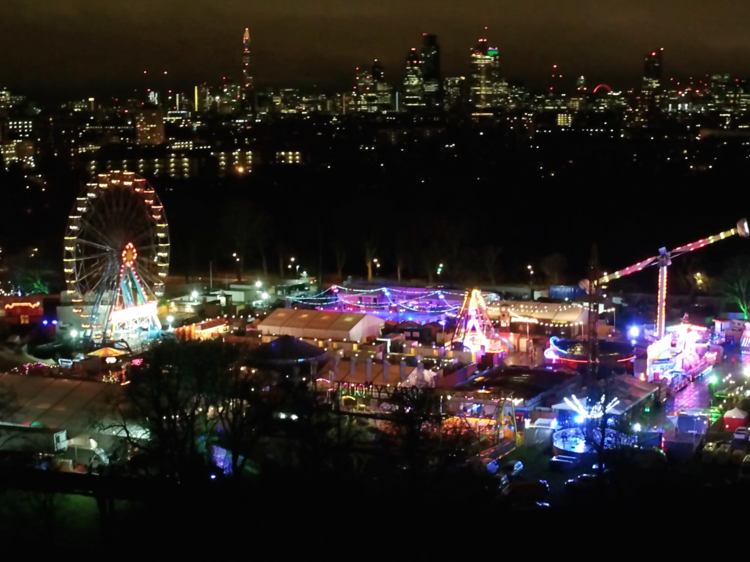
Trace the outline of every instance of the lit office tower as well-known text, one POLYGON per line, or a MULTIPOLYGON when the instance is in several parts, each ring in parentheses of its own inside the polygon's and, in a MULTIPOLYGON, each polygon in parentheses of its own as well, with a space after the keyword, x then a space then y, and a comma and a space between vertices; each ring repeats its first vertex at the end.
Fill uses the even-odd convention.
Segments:
POLYGON ((375 59, 372 66, 372 74, 375 85, 375 90, 377 98, 377 102, 378 110, 383 111, 391 109, 392 97, 391 87, 385 80, 385 74, 383 66, 375 59))
POLYGON ((356 85, 354 89, 354 93, 355 107, 356 111, 371 113, 377 111, 377 94, 375 90, 375 81, 371 67, 356 67, 356 85))
POLYGON ((404 94, 403 99, 403 105, 407 107, 422 107, 425 105, 424 96, 424 88, 423 63, 421 56, 417 51, 416 48, 412 48, 406 58, 406 72, 403 85, 404 94))
POLYGON ((663 55, 664 48, 658 49, 645 56, 644 66, 643 85, 643 90, 657 90, 661 87, 663 55))
POLYGON ((253 86, 253 79, 251 73, 251 42, 249 30, 250 29, 246 28, 243 37, 243 53, 242 57, 243 69, 243 90, 242 99, 247 100, 251 98, 251 93, 253 86))
POLYGON ((489 47, 487 39, 481 38, 471 53, 470 101, 478 110, 500 107, 505 89, 502 79, 499 53, 497 48, 489 47))
POLYGON ((166 140, 165 133, 163 112, 159 109, 144 109, 137 112, 136 117, 136 141, 138 145, 154 146, 163 144, 166 140))
POLYGON ((643 80, 640 95, 638 101, 639 117, 641 121, 647 121, 657 113, 660 107, 662 91, 662 78, 663 56, 664 49, 660 48, 650 53, 645 56, 643 80))
POLYGON ((353 92, 353 109, 360 112, 372 113, 390 109, 391 101, 391 92, 390 87, 385 81, 385 76, 383 67, 376 58, 371 67, 356 67, 356 85, 353 92))
POLYGON ((443 86, 441 72, 441 54, 436 35, 424 33, 421 53, 425 103, 428 107, 438 108, 442 106, 443 94, 443 86))

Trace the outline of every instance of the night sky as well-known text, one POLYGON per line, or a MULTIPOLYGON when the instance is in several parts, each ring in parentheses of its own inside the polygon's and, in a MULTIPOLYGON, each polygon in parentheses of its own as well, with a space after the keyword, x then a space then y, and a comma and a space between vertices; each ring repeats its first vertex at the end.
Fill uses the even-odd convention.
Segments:
POLYGON ((325 89, 350 85, 354 67, 377 57, 385 64, 388 80, 400 79, 403 59, 409 47, 418 45, 422 31, 437 33, 443 48, 446 75, 467 73, 468 51, 487 24, 490 43, 500 48, 508 77, 527 81, 532 86, 545 79, 549 66, 556 62, 571 79, 578 73, 619 87, 632 85, 641 72, 643 54, 658 46, 666 47, 666 74, 682 76, 724 71, 750 76, 750 44, 747 40, 750 5, 736 0, 540 0, 476 2, 441 0, 131 0, 124 2, 104 2, 93 0, 1 0, 0 5, 0 84, 33 95, 81 95, 143 85, 186 88, 199 81, 215 81, 225 74, 237 74, 242 30, 251 27, 258 85, 317 85, 325 89), (169 70, 169 82, 158 85, 143 82, 144 68, 154 73, 169 70))

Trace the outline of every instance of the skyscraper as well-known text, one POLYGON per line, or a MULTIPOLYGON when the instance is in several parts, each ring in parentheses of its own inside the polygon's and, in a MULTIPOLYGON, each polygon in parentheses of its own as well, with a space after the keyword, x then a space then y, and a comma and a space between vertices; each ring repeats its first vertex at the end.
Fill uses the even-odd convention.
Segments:
POLYGON ((391 110, 392 98, 391 86, 386 82, 384 68, 376 58, 372 66, 372 74, 375 85, 375 90, 377 97, 377 102, 378 110, 382 111, 391 110))
POLYGON ((437 36, 433 34, 424 33, 421 51, 422 67, 422 72, 424 87, 424 96, 425 102, 428 107, 437 108, 441 107, 443 102, 443 87, 441 71, 441 56, 440 47, 437 41, 437 36))
POLYGON ((660 47, 660 49, 653 51, 645 56, 642 89, 645 90, 658 90, 661 86, 662 75, 663 53, 664 49, 660 47))
POLYGON ((243 89, 242 98, 245 103, 252 99, 253 79, 251 73, 251 65, 252 61, 251 56, 251 42, 249 30, 250 29, 246 28, 243 37, 243 53, 242 57, 243 69, 243 89))
POLYGON ((355 98, 355 111, 371 113, 377 111, 377 94, 375 90, 375 83, 372 68, 364 67, 356 67, 356 86, 354 90, 355 98))
POLYGON ((356 84, 353 91, 353 105, 351 109, 361 112, 373 113, 390 109, 391 101, 391 92, 390 87, 385 81, 384 67, 381 65, 376 58, 371 66, 361 67, 357 67, 355 76, 356 84))
POLYGON ((424 96, 425 90, 424 86, 423 65, 421 54, 417 52, 416 48, 412 48, 408 54, 406 60, 406 72, 403 85, 404 94, 403 99, 403 105, 406 107, 422 107, 425 105, 424 96))
POLYGON ((643 78, 641 90, 638 100, 638 106, 637 119, 641 122, 647 122, 653 119, 661 108, 662 84, 663 48, 660 48, 651 52, 645 56, 643 78))
POLYGON ((471 52, 470 100, 477 110, 484 110, 501 106, 507 89, 502 79, 499 52, 496 47, 489 47, 487 39, 481 37, 476 46, 471 52))

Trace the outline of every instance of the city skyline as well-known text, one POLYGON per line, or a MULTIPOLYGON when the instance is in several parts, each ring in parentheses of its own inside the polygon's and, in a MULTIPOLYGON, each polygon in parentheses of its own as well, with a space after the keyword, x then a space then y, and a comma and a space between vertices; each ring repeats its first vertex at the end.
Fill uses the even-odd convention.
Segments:
POLYGON ((531 7, 507 6, 466 13, 438 1, 430 12, 415 10, 413 6, 400 6, 389 10, 376 6, 364 7, 355 1, 350 8, 329 0, 316 3, 317 9, 292 2, 284 15, 264 1, 250 11, 234 1, 224 0, 210 14, 200 13, 200 3, 168 15, 171 2, 153 2, 135 9, 105 7, 102 12, 93 13, 85 9, 86 1, 67 0, 42 10, 16 4, 0 7, 0 47, 12 54, 0 70, 0 85, 61 97, 89 89, 102 92, 104 84, 113 90, 141 86, 143 69, 153 72, 170 71, 170 83, 179 88, 226 75, 238 75, 237 36, 248 26, 253 41, 253 78, 258 87, 314 85, 326 89, 350 86, 352 69, 377 58, 393 80, 402 73, 404 51, 419 46, 422 33, 436 34, 440 40, 443 77, 469 73, 468 54, 486 25, 489 41, 500 50, 504 73, 510 79, 526 81, 531 88, 543 82, 551 64, 557 64, 571 77, 582 74, 621 87, 637 85, 642 69, 639 59, 655 45, 664 45, 668 54, 666 76, 698 76, 708 73, 727 72, 742 76, 750 73, 735 13, 730 14, 723 4, 713 6, 698 35, 689 34, 697 23, 681 19, 680 13, 667 14, 638 0, 605 9, 587 1, 570 2, 540 11, 531 7), (716 28, 723 17, 727 29, 716 28), (602 25, 591 25, 593 20, 601 19, 602 25))

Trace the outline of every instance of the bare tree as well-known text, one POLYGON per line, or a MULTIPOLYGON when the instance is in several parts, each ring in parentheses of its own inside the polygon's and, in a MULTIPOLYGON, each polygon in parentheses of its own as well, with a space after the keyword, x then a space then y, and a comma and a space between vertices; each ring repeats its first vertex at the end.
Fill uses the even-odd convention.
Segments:
POLYGON ((231 464, 232 474, 235 479, 241 479, 248 460, 252 458, 258 443, 269 431, 272 425, 275 412, 281 403, 283 395, 270 390, 274 383, 272 375, 253 369, 248 369, 235 362, 219 374, 213 386, 214 391, 210 399, 219 421, 219 432, 218 443, 224 446, 231 454, 231 464))
POLYGON ((215 382, 236 359, 236 351, 220 342, 165 342, 147 352, 142 366, 133 369, 130 384, 123 388, 123 393, 113 398, 114 419, 101 425, 123 437, 144 456, 148 472, 179 482, 194 480, 204 474, 208 466, 206 451, 215 435, 216 418, 211 416, 208 397, 212 396, 215 382))
POLYGON ((737 305, 743 314, 745 320, 748 320, 748 313, 750 309, 750 262, 740 259, 735 259, 729 268, 724 274, 721 284, 722 293, 729 301, 737 305))
POLYGON ((346 261, 346 256, 347 254, 345 249, 339 247, 336 250, 336 263, 338 280, 340 281, 343 280, 343 271, 346 261))
POLYGON ((372 270, 373 262, 376 256, 377 246, 377 242, 374 236, 367 236, 364 241, 365 258, 365 262, 367 267, 368 275, 368 282, 372 281, 372 270))
POLYGON ((554 253, 543 258, 540 264, 541 269, 550 284, 555 285, 561 284, 564 280, 565 274, 565 270, 567 266, 567 260, 561 253, 554 253))
POLYGON ((496 280, 495 276, 497 269, 497 264, 499 256, 502 251, 500 247, 489 245, 484 247, 483 254, 483 259, 489 278, 491 285, 495 285, 496 280))

